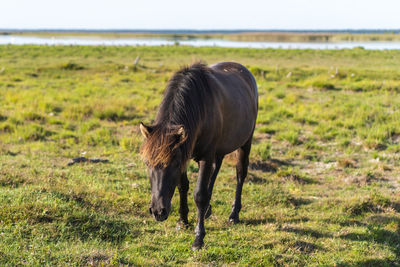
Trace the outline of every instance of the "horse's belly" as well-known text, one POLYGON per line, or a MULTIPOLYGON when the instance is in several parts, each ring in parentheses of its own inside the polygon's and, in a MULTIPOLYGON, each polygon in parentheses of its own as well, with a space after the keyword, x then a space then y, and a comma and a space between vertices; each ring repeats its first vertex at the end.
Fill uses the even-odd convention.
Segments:
POLYGON ((251 120, 241 123, 232 123, 228 129, 224 129, 221 139, 217 144, 216 150, 218 154, 227 154, 232 152, 243 146, 251 137, 252 135, 255 123, 255 120, 251 120))

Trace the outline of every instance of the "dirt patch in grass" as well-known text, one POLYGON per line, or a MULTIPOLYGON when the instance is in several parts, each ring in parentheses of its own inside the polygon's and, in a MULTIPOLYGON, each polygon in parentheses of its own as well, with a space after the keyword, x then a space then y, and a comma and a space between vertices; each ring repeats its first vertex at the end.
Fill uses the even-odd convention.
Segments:
POLYGON ((249 165, 249 168, 253 170, 258 170, 264 172, 276 172, 280 166, 289 166, 292 164, 288 162, 276 159, 269 159, 265 161, 257 161, 249 165))
POLYGON ((256 184, 263 184, 268 182, 268 180, 260 176, 256 175, 252 173, 249 173, 249 174, 246 180, 248 182, 256 184))
POLYGON ((383 177, 383 175, 379 173, 368 172, 367 174, 361 176, 349 177, 345 178, 345 181, 351 184, 355 184, 359 186, 371 185, 372 183, 381 182, 387 182, 388 180, 387 178, 383 177))
POLYGON ((283 183, 284 182, 290 181, 292 182, 303 185, 308 184, 313 184, 317 183, 317 181, 308 177, 300 175, 300 174, 293 173, 289 173, 291 174, 281 175, 283 183))
POLYGON ((91 254, 82 256, 82 262, 84 265, 93 266, 109 266, 110 264, 110 262, 111 256, 105 254, 99 253, 95 253, 91 254))

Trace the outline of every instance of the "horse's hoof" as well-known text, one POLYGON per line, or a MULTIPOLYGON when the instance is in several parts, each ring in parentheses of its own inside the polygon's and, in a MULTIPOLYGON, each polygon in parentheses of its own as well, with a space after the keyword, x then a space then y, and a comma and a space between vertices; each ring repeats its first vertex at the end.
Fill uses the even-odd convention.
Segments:
POLYGON ((205 215, 205 219, 207 219, 211 216, 212 212, 212 207, 213 206, 209 205, 205 215))
POLYGON ((178 229, 178 231, 183 229, 184 230, 188 229, 189 228, 189 224, 188 222, 178 221, 176 228, 177 231, 178 229))
POLYGON ((238 224, 239 222, 239 218, 238 217, 230 216, 229 219, 229 223, 234 224, 238 224))
POLYGON ((202 249, 204 245, 204 242, 199 240, 195 239, 194 243, 192 245, 192 250, 194 251, 202 249))

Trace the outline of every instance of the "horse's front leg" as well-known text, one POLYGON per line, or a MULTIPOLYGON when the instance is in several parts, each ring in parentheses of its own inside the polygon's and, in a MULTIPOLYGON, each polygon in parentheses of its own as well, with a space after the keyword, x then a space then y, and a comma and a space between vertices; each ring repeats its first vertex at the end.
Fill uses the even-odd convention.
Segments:
POLYGON ((204 224, 205 215, 209 204, 209 196, 208 187, 210 179, 213 169, 213 160, 203 160, 199 162, 199 175, 194 193, 194 198, 197 208, 197 224, 195 230, 195 239, 191 249, 195 250, 200 249, 204 244, 205 229, 204 224))
POLYGON ((188 211, 187 195, 189 187, 189 182, 188 180, 186 171, 181 175, 181 180, 178 186, 180 197, 180 208, 179 210, 180 216, 178 228, 182 228, 180 227, 187 228, 189 224, 188 221, 188 211))

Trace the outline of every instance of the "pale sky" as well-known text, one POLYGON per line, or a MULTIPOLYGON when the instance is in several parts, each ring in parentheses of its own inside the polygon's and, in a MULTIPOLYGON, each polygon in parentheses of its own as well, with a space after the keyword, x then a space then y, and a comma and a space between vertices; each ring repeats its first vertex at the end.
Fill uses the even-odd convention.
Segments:
POLYGON ((263 0, 199 0, 193 1, 185 0, 108 0, 0 0, 0 28, 33 29, 43 28, 50 29, 189 29, 207 30, 218 29, 400 29, 400 0, 277 0, 271 1, 263 0))

